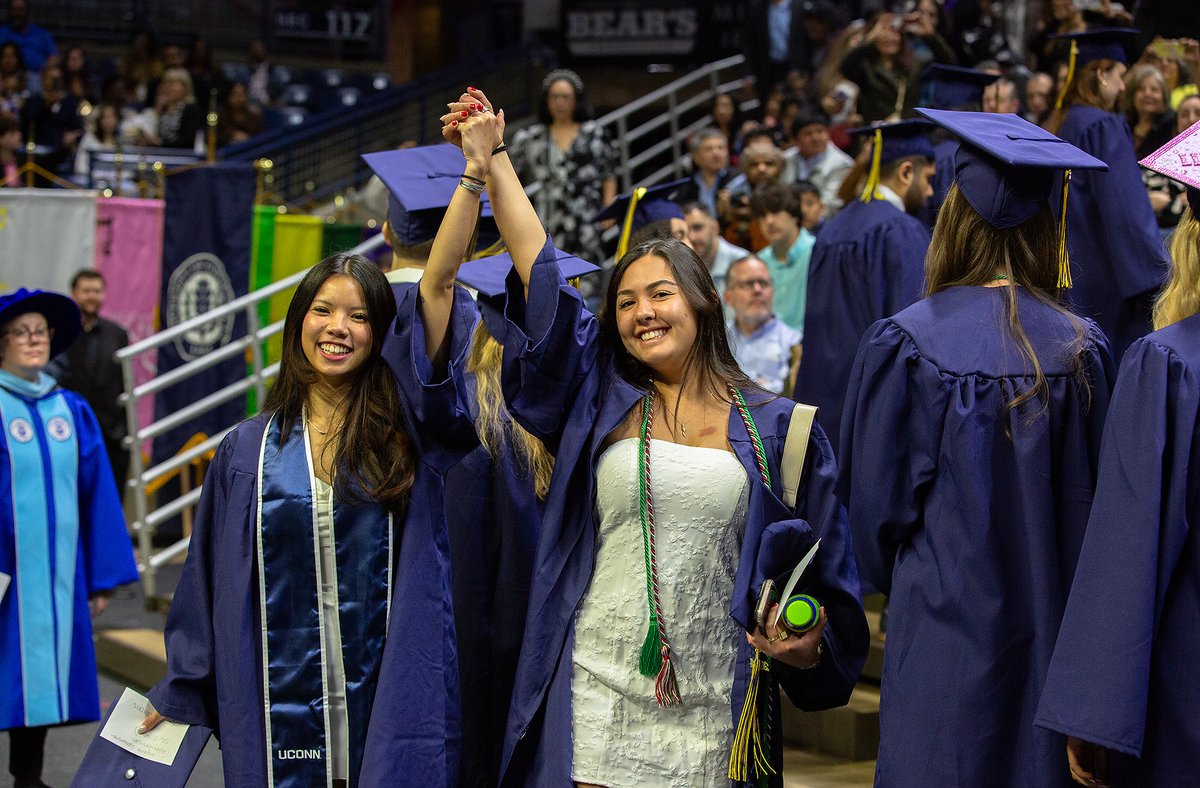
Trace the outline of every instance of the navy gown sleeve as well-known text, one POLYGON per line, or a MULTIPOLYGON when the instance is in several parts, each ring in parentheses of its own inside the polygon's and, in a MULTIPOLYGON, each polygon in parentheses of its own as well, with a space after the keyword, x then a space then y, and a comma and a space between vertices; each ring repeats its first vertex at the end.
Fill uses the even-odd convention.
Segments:
POLYGON ((928 230, 917 220, 905 217, 905 220, 891 223, 882 236, 883 248, 881 265, 885 267, 884 276, 879 279, 887 285, 882 296, 881 310, 871 317, 879 319, 893 315, 920 299, 924 289, 924 262, 930 239, 928 230))
POLYGON ((898 549, 921 526, 920 511, 935 474, 948 387, 942 383, 938 370, 920 355, 906 333, 889 320, 877 322, 862 340, 851 374, 841 424, 842 462, 837 494, 847 506, 859 568, 864 580, 885 594, 890 593, 892 573, 898 549))
MULTIPOLYGON (((217 729, 218 721, 214 631, 214 561, 213 538, 215 529, 226 520, 228 485, 231 473, 230 462, 238 434, 236 430, 224 439, 207 471, 194 521, 187 559, 170 607, 166 628, 167 673, 165 678, 147 694, 156 711, 171 720, 217 729)), ((253 648, 255 644, 242 644, 247 648, 253 648)))
MULTIPOLYGON (((1094 190, 1096 202, 1111 209, 1104 211, 1103 221, 1088 227, 1084 257, 1090 249, 1113 250, 1110 254, 1119 258, 1112 267, 1113 283, 1122 298, 1129 299, 1156 291, 1162 285, 1167 273, 1167 257, 1158 229, 1157 222, 1141 179, 1141 171, 1136 159, 1128 126, 1122 118, 1111 113, 1104 114, 1083 131, 1081 141, 1076 144, 1109 165, 1109 171, 1079 171, 1073 173, 1070 189, 1094 190)), ((1077 264, 1086 272, 1089 259, 1079 259, 1077 264)))
POLYGON ((449 327, 449 361, 445 377, 436 376, 425 347, 425 330, 419 307, 419 289, 415 284, 396 289, 398 309, 392 329, 383 344, 382 355, 392 370, 401 400, 410 411, 419 444, 423 447, 456 448, 461 451, 469 450, 477 443, 469 405, 464 396, 472 334, 478 318, 478 311, 473 300, 464 288, 456 285, 449 327))
POLYGON ((527 297, 522 283, 514 270, 509 276, 502 320, 490 321, 493 334, 504 348, 502 383, 506 402, 514 418, 529 432, 539 439, 551 453, 557 455, 559 442, 577 397, 584 388, 583 382, 598 370, 599 331, 596 319, 585 307, 578 291, 566 283, 558 268, 552 240, 548 238, 532 268, 527 297))
POLYGON ((81 397, 70 393, 69 398, 73 412, 79 450, 78 469, 80 508, 80 539, 89 595, 112 589, 120 585, 136 582, 139 577, 127 531, 120 495, 113 477, 101 431, 92 410, 81 397))
MULTIPOLYGON (((1163 616, 1169 599, 1186 606, 1177 573, 1189 539, 1190 517, 1197 500, 1195 452, 1200 444, 1197 414, 1200 407, 1200 377, 1173 352, 1148 337, 1133 344, 1125 355, 1105 426, 1097 489, 1075 577, 1036 718, 1038 725, 1140 758, 1146 734, 1153 659, 1155 664, 1176 664, 1169 680, 1183 682, 1183 688, 1169 688, 1168 695, 1181 698, 1194 697, 1195 631, 1193 621, 1172 648, 1163 643, 1163 616)), ((1178 731, 1164 734, 1197 741, 1195 708, 1174 720, 1192 728, 1187 736, 1178 731)))
MULTIPOLYGON (((848 701, 867 657, 870 635, 860 596, 859 578, 845 510, 834 492, 837 469, 830 444, 819 424, 814 424, 797 498, 796 516, 806 521, 813 537, 822 540, 817 559, 811 568, 816 573, 802 579, 803 591, 815 597, 825 609, 827 622, 822 638, 824 652, 819 667, 802 671, 777 661, 772 668, 791 702, 800 709, 811 711, 842 706, 848 701)), ((787 521, 768 526, 768 534, 777 527, 789 527, 787 521)), ((764 539, 763 548, 769 549, 768 539, 764 539)))

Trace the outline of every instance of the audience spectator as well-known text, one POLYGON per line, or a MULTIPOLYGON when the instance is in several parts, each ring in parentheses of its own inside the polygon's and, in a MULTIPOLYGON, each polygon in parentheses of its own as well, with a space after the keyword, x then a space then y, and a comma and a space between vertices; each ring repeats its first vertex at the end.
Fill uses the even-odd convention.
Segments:
POLYGON ((982 108, 983 112, 1018 114, 1021 108, 1016 86, 1014 82, 1006 78, 1001 78, 983 89, 982 102, 982 108))
POLYGON ((1200 42, 1189 38, 1168 40, 1156 37, 1145 50, 1139 63, 1157 67, 1165 82, 1170 108, 1175 110, 1184 97, 1199 92, 1195 81, 1200 80, 1200 42))
MULTIPOLYGON (((1146 187, 1160 232, 1164 236, 1168 235, 1179 223, 1187 204, 1185 185, 1158 173, 1142 168, 1142 180, 1146 187)), ((1175 123, 1171 130, 1172 134, 1179 134, 1185 131, 1200 120, 1200 94, 1194 94, 1184 98, 1180 104, 1174 118, 1175 123)))
POLYGON ((147 30, 135 32, 128 48, 119 65, 119 72, 129 96, 136 105, 143 106, 152 103, 153 89, 163 74, 164 69, 157 51, 157 43, 152 33, 147 30))
POLYGON ((725 301, 733 315, 726 325, 730 348, 738 364, 746 374, 767 390, 781 395, 790 380, 794 359, 798 359, 802 337, 799 331, 788 325, 774 314, 774 289, 769 268, 764 262, 753 256, 747 256, 737 259, 730 268, 723 292, 725 301))
POLYGON ((97 105, 89 117, 88 126, 79 144, 75 159, 74 172, 85 183, 91 167, 90 152, 95 151, 113 151, 119 146, 121 138, 121 117, 119 109, 113 104, 102 103, 97 105))
POLYGON ((716 204, 717 193, 739 174, 730 167, 728 143, 724 133, 715 128, 709 127, 696 132, 693 136, 690 144, 692 164, 692 173, 689 180, 676 194, 676 198, 680 203, 694 201, 702 202, 714 217, 717 211, 716 204))
POLYGON ((591 221, 593 216, 616 197, 618 157, 615 146, 602 127, 595 123, 585 94, 583 81, 575 71, 561 69, 550 72, 543 81, 538 111, 539 122, 516 133, 509 147, 509 154, 522 182, 528 185, 538 181, 541 187, 532 197, 538 215, 559 248, 589 261, 598 262, 604 259, 599 227, 591 221))
POLYGON ((770 269, 773 281, 778 289, 777 312, 784 322, 792 326, 803 326, 805 310, 809 263, 816 238, 802 226, 803 215, 798 191, 794 185, 770 184, 756 191, 751 199, 751 214, 758 223, 767 244, 756 254, 770 269))
POLYGON ((1065 61, 1069 48, 1062 40, 1051 38, 1051 36, 1082 32, 1088 28, 1081 8, 1074 0, 1045 0, 1042 5, 1042 11, 1033 36, 1029 43, 1029 50, 1033 56, 1037 70, 1049 73, 1059 63, 1065 61))
POLYGON ((101 433, 118 491, 123 492, 128 470, 129 450, 122 445, 128 430, 124 409, 119 400, 124 388, 121 369, 114 357, 116 352, 128 344, 128 334, 122 326, 100 315, 106 296, 106 283, 102 273, 88 268, 79 271, 71 281, 71 296, 78 306, 84 331, 66 352, 54 358, 45 370, 64 388, 74 391, 83 397, 94 412, 101 433))
POLYGON ((687 227, 687 239, 689 244, 707 266, 718 292, 722 292, 725 286, 726 274, 732 262, 751 253, 729 242, 721 236, 719 224, 713 211, 706 205, 698 201, 683 203, 682 208, 687 227))
POLYGON ((79 101, 81 106, 95 104, 99 97, 98 86, 90 72, 85 52, 81 46, 76 45, 67 49, 62 61, 62 67, 65 85, 68 94, 74 97, 79 101))
POLYGON ((1054 98, 1052 94, 1054 87, 1054 79, 1048 74, 1044 72, 1035 72, 1027 80, 1024 87, 1024 118, 1033 123, 1040 125, 1046 120, 1053 106, 1054 98))
POLYGON ((249 102, 247 86, 241 82, 235 82, 230 86, 225 104, 218 115, 217 126, 217 144, 223 146, 242 142, 262 132, 264 127, 261 112, 249 102))
POLYGON ((804 68, 808 50, 802 18, 802 3, 798 0, 753 0, 747 11, 746 23, 743 35, 743 48, 750 73, 755 77, 755 88, 761 102, 765 105, 768 94, 795 68, 804 68))
POLYGON ((1131 130, 1136 155, 1140 159, 1160 148, 1174 136, 1175 117, 1168 107, 1168 89, 1162 75, 1155 66, 1144 64, 1133 68, 1125 80, 1125 90, 1121 100, 1121 107, 1131 130))
POLYGON ((30 94, 27 71, 19 48, 12 41, 0 45, 0 110, 15 115, 20 115, 30 94))
POLYGON ((831 214, 822 200, 822 196, 816 185, 806 179, 795 182, 794 187, 800 200, 802 218, 801 223, 805 230, 809 231, 814 237, 818 236, 826 220, 831 214))
MULTIPOLYGON (((833 127, 845 123, 852 115, 856 115, 856 103, 858 92, 858 85, 846 79, 840 70, 840 65, 846 53, 862 43, 866 30, 865 23, 861 20, 855 20, 840 33, 831 47, 825 61, 816 73, 812 82, 812 94, 817 97, 822 109, 830 116, 833 127)), ((856 117, 850 125, 859 125, 860 119, 856 117)), ((838 144, 844 150, 848 145, 838 144)))
MULTIPOLYGON (((847 22, 847 18, 843 9, 828 0, 807 0, 801 4, 801 20, 804 31, 805 50, 802 56, 803 62, 801 68, 805 77, 810 78, 816 75, 824 64, 828 61, 841 33, 847 22)), ((804 91, 811 95, 812 90, 804 91)))
MULTIPOLYGON (((956 33, 946 39, 954 42, 954 50, 960 62, 982 68, 982 61, 1011 60, 1012 45, 1006 36, 1004 13, 1007 4, 977 0, 966 2, 953 3, 951 26, 956 33)), ((940 29, 945 36, 947 29, 940 29)))
POLYGON ((0 25, 0 43, 13 42, 20 49, 24 63, 29 70, 36 73, 42 70, 47 60, 56 53, 56 47, 50 32, 30 22, 29 18, 27 0, 9 0, 5 25, 0 25))
POLYGON ((255 39, 250 44, 248 52, 248 62, 251 70, 247 86, 250 101, 260 106, 267 106, 271 104, 273 99, 273 79, 265 45, 261 39, 255 39))
POLYGON ((4 112, 0 112, 0 179, 0 185, 7 187, 17 187, 22 185, 19 176, 20 162, 18 156, 23 146, 20 124, 15 116, 4 112))
POLYGON ((830 139, 828 116, 818 110, 814 110, 797 117, 792 126, 794 140, 796 144, 795 179, 811 182, 819 192, 819 199, 831 216, 844 204, 836 194, 853 166, 853 159, 837 147, 830 139))
POLYGON ((73 164, 75 150, 82 135, 82 121, 79 111, 79 101, 66 93, 61 67, 52 64, 45 67, 41 74, 42 92, 38 95, 32 96, 25 104, 22 121, 26 138, 32 138, 35 144, 45 149, 41 154, 40 166, 57 173, 67 162, 67 171, 73 164))
POLYGON ((773 143, 763 140, 747 146, 740 159, 741 174, 730 181, 726 189, 719 191, 717 197, 718 216, 721 221, 725 236, 729 241, 746 248, 757 248, 765 242, 757 226, 752 224, 750 209, 750 197, 753 192, 765 185, 779 182, 784 171, 785 159, 783 152, 773 143))
POLYGON ((157 97, 153 111, 155 118, 153 126, 143 129, 143 144, 161 147, 195 149, 196 138, 203 125, 204 113, 195 103, 190 76, 185 69, 176 68, 165 71, 157 87, 157 97))
POLYGON ((214 66, 209 42, 206 36, 198 34, 193 36, 187 54, 184 66, 192 78, 194 93, 200 105, 204 108, 209 107, 211 92, 214 88, 220 93, 223 87, 221 74, 214 66))
POLYGON ((863 43, 847 52, 841 62, 841 72, 848 79, 856 83, 860 90, 857 100, 857 108, 865 123, 898 118, 910 116, 919 99, 920 74, 927 62, 915 54, 909 42, 909 34, 926 42, 936 62, 955 63, 955 58, 948 45, 935 30, 927 16, 884 13, 877 17, 863 43))

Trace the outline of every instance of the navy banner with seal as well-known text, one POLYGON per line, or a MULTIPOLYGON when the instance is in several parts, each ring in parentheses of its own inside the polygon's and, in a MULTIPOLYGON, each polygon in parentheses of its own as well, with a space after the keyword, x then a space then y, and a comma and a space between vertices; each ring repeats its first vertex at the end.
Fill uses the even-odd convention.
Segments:
MULTIPOLYGON (((161 308, 163 327, 168 328, 247 294, 249 287, 252 209, 255 195, 256 177, 252 164, 212 164, 166 177, 161 308)), ((157 368, 160 375, 216 350, 246 333, 245 316, 238 314, 202 324, 160 349, 157 368)), ((155 419, 163 418, 246 377, 245 358, 239 353, 156 395, 155 419)), ((198 432, 208 437, 237 423, 245 414, 245 396, 237 396, 194 420, 179 425, 154 440, 154 463, 161 462, 176 453, 198 432)))

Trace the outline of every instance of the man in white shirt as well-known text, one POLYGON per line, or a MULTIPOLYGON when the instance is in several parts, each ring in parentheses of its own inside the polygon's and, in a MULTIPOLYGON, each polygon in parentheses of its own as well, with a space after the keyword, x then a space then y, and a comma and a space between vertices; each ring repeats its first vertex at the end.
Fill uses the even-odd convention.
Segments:
POLYGON ((770 273, 765 263, 752 255, 735 261, 727 275, 724 297, 734 316, 726 323, 731 349, 740 367, 762 387, 776 393, 782 393, 791 377, 793 358, 799 358, 801 338, 800 332, 780 320, 774 313, 774 289, 770 273))
POLYGON ((837 147, 829 138, 829 118, 817 110, 810 110, 797 116, 792 125, 792 134, 797 153, 795 160, 796 180, 806 180, 816 186, 826 212, 825 218, 831 218, 844 204, 838 197, 838 191, 853 165, 853 159, 837 147))

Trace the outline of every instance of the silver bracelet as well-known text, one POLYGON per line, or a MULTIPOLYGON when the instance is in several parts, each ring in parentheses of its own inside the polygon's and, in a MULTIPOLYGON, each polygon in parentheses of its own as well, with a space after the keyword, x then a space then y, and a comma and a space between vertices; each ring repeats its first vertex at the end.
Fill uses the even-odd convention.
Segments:
POLYGON ((464 177, 460 179, 460 186, 477 195, 482 194, 485 189, 485 187, 481 184, 473 182, 464 177))

